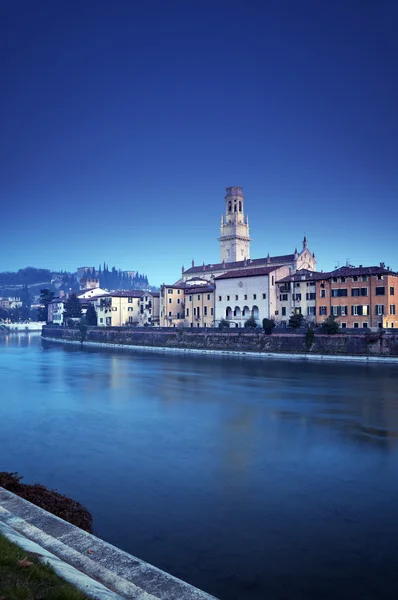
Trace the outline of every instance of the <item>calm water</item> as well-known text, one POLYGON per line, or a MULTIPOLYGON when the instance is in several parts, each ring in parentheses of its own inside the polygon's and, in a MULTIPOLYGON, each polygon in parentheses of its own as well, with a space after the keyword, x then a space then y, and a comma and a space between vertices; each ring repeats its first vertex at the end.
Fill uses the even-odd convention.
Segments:
POLYGON ((284 362, 97 350, 44 345, 36 334, 0 338, 0 470, 17 471, 25 476, 25 482, 40 482, 82 502, 93 513, 95 530, 99 536, 225 600, 337 598, 398 598, 398 367, 284 362))

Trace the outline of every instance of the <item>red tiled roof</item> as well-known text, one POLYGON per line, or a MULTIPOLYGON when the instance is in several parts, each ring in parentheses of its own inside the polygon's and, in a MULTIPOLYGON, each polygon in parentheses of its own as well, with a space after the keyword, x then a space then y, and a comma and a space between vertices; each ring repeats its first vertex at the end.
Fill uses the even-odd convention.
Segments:
POLYGON ((278 266, 270 267, 262 267, 250 269, 251 268, 242 269, 228 272, 221 275, 215 278, 216 281, 222 279, 236 278, 256 276, 267 275, 276 270, 278 266))
POLYGON ((344 266, 329 272, 311 272, 303 269, 298 271, 292 275, 283 278, 276 283, 280 283, 291 282, 303 280, 303 281, 309 280, 327 280, 336 277, 343 277, 381 275, 389 275, 398 276, 398 273, 392 271, 382 266, 369 266, 365 267, 361 266, 357 267, 348 267, 344 266), (306 277, 304 280, 302 279, 302 275, 306 277))
POLYGON ((188 286, 185 288, 184 293, 185 295, 194 294, 205 293, 209 293, 214 292, 215 287, 214 285, 210 285, 206 286, 207 285, 203 285, 199 286, 192 286, 188 287, 188 286))

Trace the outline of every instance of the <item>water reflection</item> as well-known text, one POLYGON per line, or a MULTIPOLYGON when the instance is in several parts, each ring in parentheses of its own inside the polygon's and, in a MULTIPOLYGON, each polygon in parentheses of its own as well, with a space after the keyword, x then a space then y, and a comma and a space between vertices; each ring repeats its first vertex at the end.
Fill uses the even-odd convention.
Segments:
POLYGON ((395 568, 398 515, 397 439, 398 435, 398 368, 390 365, 316 364, 120 351, 42 344, 32 333, 30 341, 14 334, 0 341, 0 469, 23 472, 29 482, 38 480, 80 500, 93 512, 98 535, 224 599, 303 598, 394 598, 398 580, 395 568))

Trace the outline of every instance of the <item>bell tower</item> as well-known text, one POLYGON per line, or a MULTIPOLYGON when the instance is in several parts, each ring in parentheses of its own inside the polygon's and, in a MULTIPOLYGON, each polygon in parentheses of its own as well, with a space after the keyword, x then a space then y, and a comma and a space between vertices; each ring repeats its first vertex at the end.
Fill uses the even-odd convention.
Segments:
POLYGON ((226 189, 225 204, 226 202, 225 213, 221 219, 221 227, 220 248, 221 262, 229 263, 233 262, 242 261, 250 258, 250 242, 248 217, 244 215, 244 198, 241 187, 228 187, 226 189))

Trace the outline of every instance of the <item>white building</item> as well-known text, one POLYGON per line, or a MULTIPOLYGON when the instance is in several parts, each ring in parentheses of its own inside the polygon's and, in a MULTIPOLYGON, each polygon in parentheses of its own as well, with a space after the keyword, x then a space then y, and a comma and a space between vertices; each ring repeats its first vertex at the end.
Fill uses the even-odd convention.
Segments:
POLYGON ((281 267, 263 267, 238 270, 225 273, 215 279, 215 326, 223 319, 230 321, 230 327, 243 327, 246 320, 253 317, 260 326, 264 318, 274 318, 277 307, 276 293, 277 289, 276 281, 289 274, 289 267, 283 266, 281 267))
POLYGON ((56 325, 63 325, 64 319, 64 315, 65 305, 66 299, 54 298, 48 305, 48 323, 52 323, 56 325))

